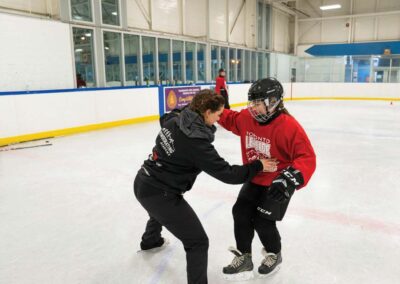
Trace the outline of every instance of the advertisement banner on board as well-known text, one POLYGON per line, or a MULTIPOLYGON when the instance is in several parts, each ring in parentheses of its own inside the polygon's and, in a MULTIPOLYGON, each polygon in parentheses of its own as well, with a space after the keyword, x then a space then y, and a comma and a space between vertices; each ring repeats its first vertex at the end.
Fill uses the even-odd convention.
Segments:
POLYGON ((187 105, 188 104, 192 101, 194 95, 201 90, 200 86, 184 86, 180 87, 172 87, 164 88, 165 109, 166 113, 176 108, 182 108, 182 107, 187 105))

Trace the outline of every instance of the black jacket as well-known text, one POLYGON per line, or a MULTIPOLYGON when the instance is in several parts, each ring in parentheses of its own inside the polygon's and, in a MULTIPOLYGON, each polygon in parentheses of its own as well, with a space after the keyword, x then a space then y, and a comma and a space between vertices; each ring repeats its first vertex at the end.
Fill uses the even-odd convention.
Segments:
POLYGON ((165 115, 160 119, 161 129, 156 139, 156 145, 153 149, 153 153, 149 157, 144 163, 141 170, 146 177, 147 182, 166 191, 177 193, 183 193, 191 189, 195 181, 198 174, 203 171, 223 182, 231 184, 240 184, 250 180, 263 168, 261 161, 256 161, 250 164, 241 166, 234 165, 232 166, 222 158, 219 155, 212 144, 214 140, 215 126, 210 127, 206 125, 202 117, 188 108, 186 108, 181 111, 174 111, 165 115))

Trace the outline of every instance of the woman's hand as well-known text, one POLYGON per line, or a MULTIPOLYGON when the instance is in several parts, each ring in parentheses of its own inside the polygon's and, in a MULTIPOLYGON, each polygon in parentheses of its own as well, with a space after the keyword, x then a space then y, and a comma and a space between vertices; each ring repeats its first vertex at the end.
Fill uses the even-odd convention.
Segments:
POLYGON ((277 166, 279 162, 274 158, 270 158, 272 159, 260 159, 263 165, 263 172, 273 172, 277 171, 277 166))

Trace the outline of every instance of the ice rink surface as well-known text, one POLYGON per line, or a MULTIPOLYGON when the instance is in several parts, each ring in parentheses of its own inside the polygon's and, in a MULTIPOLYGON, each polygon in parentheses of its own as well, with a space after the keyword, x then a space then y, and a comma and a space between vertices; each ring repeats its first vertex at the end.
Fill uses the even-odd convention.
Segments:
MULTIPOLYGON (((136 172, 152 148, 159 129, 158 121, 53 139, 52 146, 5 152, 0 152, 0 283, 52 283, 186 284, 186 262, 182 244, 167 231, 162 232, 172 242, 166 249, 156 254, 138 254, 139 242, 148 217, 132 193, 132 183, 136 172)), ((278 226, 281 232, 283 263, 280 272, 267 279, 255 279, 245 283, 332 284, 400 283, 400 104, 374 101, 299 101, 286 103, 287 108, 303 126, 309 136, 317 155, 317 170, 307 187, 295 193, 285 218, 278 226)), ((229 283, 221 278, 221 268, 231 262, 232 254, 227 251, 228 246, 235 245, 231 210, 240 187, 224 184, 203 173, 198 178, 193 189, 184 196, 199 215, 210 240, 208 277, 210 284, 229 283)), ((221 156, 232 163, 241 163, 239 138, 219 127, 214 144, 221 156)), ((253 244, 253 261, 256 269, 261 261, 261 244, 256 235, 253 244)))

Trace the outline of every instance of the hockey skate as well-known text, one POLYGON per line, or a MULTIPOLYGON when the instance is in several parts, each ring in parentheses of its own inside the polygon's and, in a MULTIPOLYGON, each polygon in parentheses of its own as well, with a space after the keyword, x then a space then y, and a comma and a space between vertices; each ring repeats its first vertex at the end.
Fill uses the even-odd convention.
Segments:
POLYGON ((137 253, 154 253, 158 252, 162 250, 169 244, 169 240, 165 238, 161 238, 161 241, 154 246, 150 247, 144 246, 141 244, 141 250, 137 251, 137 253))
POLYGON ((236 281, 243 281, 251 279, 254 277, 253 270, 253 264, 250 253, 243 254, 238 250, 230 246, 229 251, 233 253, 235 256, 231 264, 223 268, 223 277, 225 280, 236 281))
POLYGON ((263 247, 262 252, 262 253, 264 257, 261 264, 258 269, 258 271, 259 277, 263 278, 271 275, 276 273, 280 269, 280 265, 282 262, 281 251, 277 254, 272 253, 268 253, 263 247))

